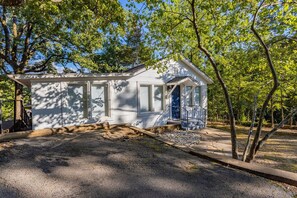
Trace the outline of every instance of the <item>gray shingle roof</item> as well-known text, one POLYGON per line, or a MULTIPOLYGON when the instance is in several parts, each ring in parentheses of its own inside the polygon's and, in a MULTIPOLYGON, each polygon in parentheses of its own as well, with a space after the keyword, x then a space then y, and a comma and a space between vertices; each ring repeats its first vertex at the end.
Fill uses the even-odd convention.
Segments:
POLYGON ((141 65, 138 65, 129 69, 124 71, 126 73, 135 73, 143 69, 144 67, 145 69, 145 65, 143 64, 139 64, 141 65))

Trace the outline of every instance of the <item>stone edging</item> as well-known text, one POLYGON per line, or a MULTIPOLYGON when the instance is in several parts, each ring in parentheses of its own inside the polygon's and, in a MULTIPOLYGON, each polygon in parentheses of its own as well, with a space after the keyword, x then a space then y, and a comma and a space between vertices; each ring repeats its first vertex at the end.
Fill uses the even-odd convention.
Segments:
POLYGON ((171 146, 179 149, 192 155, 194 155, 220 164, 241 170, 269 179, 280 182, 286 183, 290 185, 297 186, 297 174, 295 173, 267 167, 263 165, 251 163, 247 163, 242 161, 236 160, 229 157, 224 156, 210 153, 203 151, 199 151, 189 148, 188 147, 179 145, 172 142, 164 139, 158 136, 158 135, 146 130, 131 126, 130 128, 138 132, 146 135, 164 143, 171 146))

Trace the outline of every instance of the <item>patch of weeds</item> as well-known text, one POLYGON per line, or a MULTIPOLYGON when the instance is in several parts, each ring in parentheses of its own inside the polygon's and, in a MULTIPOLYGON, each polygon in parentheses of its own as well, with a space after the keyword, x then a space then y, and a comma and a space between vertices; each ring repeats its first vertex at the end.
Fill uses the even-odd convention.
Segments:
POLYGON ((186 169, 192 172, 193 171, 195 171, 199 169, 197 165, 191 162, 189 162, 188 167, 187 165, 186 169))
POLYGON ((295 164, 291 164, 285 163, 287 164, 282 164, 280 167, 281 169, 286 170, 290 172, 294 172, 297 173, 297 165, 295 164))
POLYGON ((199 168, 198 165, 192 162, 188 161, 182 161, 184 160, 180 161, 177 163, 175 165, 180 168, 184 171, 190 173, 198 171, 199 168))

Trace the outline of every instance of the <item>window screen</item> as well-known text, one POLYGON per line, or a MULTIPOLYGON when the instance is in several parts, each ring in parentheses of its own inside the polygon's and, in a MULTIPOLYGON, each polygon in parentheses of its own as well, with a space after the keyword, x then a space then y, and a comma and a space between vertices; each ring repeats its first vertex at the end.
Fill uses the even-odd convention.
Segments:
POLYGON ((151 110, 151 86, 147 85, 141 85, 140 88, 140 111, 142 112, 146 112, 151 110))
POLYGON ((192 88, 191 86, 185 86, 185 90, 186 100, 186 104, 187 106, 191 106, 193 104, 193 100, 192 95, 190 92, 191 92, 192 88))
POLYGON ((197 86, 196 88, 195 86, 194 95, 195 105, 200 106, 201 106, 200 103, 201 94, 201 90, 199 86, 197 86))
POLYGON ((156 112, 164 110, 163 109, 163 86, 154 86, 154 109, 156 112))
POLYGON ((68 87, 68 108, 71 114, 79 118, 84 118, 88 117, 87 100, 87 85, 85 84, 69 84, 68 87))
POLYGON ((103 116, 107 116, 107 95, 107 90, 106 86, 102 85, 94 85, 94 83, 91 87, 91 108, 92 116, 93 118, 103 116))

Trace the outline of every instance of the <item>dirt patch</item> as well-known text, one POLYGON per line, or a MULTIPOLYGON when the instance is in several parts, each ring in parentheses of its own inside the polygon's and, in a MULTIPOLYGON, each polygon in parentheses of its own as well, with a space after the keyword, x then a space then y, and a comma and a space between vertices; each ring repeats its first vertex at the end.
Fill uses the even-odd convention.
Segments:
MULTIPOLYGON (((254 162, 261 164, 266 165, 272 168, 275 168, 297 173, 297 130, 280 129, 280 131, 275 134, 272 138, 267 141, 265 145, 261 148, 256 157, 254 162)), ((246 142, 247 137, 248 129, 247 127, 237 126, 239 152, 243 152, 246 142)), ((227 131, 229 130, 229 126, 225 125, 212 125, 211 127, 227 131)), ((263 137, 269 130, 269 128, 264 128, 262 135, 263 137)))
POLYGON ((140 133, 135 132, 135 131, 130 128, 126 126, 122 126, 118 125, 120 126, 105 127, 107 128, 102 130, 102 135, 105 139, 114 140, 122 140, 126 139, 135 138, 140 136, 140 133))
POLYGON ((0 143, 0 151, 11 147, 15 144, 12 142, 6 142, 4 143, 0 143))

